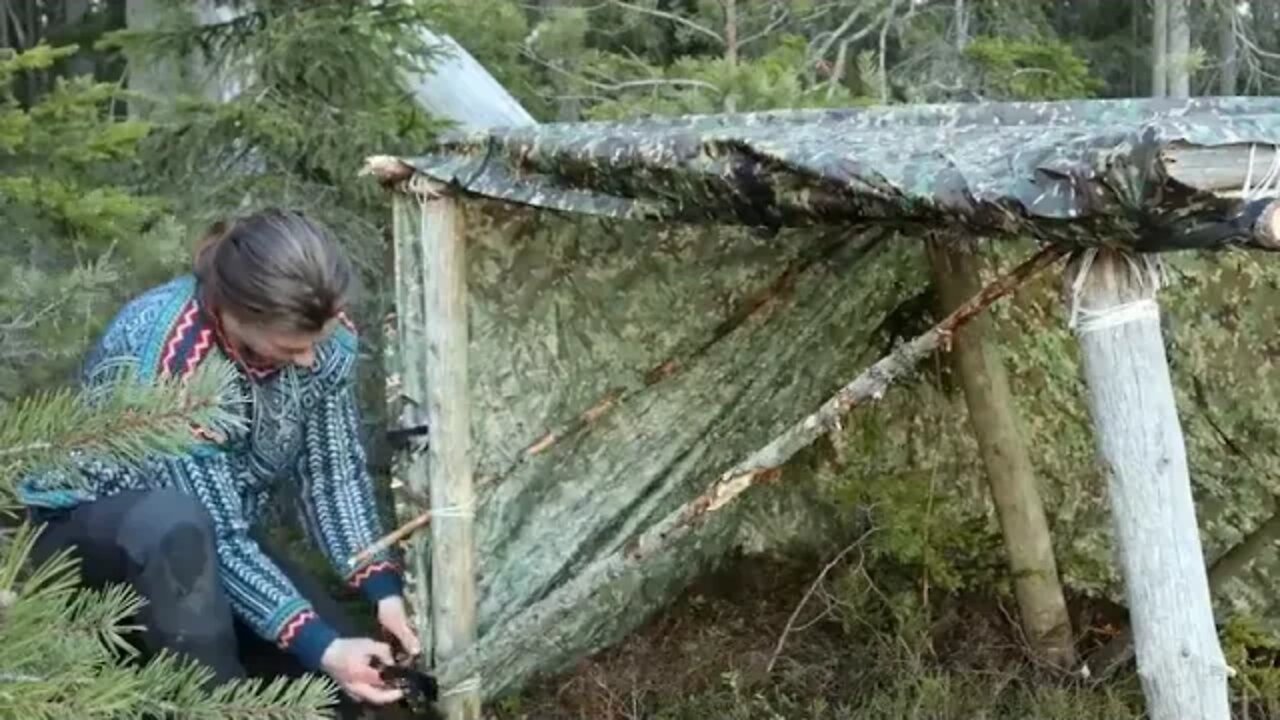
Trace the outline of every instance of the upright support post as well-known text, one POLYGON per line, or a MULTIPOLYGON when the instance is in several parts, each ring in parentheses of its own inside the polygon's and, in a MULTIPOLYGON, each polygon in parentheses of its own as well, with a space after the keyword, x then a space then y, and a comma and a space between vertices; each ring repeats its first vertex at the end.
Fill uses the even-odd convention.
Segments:
MULTIPOLYGON (((393 236, 395 287, 396 291, 394 336, 387 344, 387 398, 389 411, 396 414, 397 429, 407 434, 404 446, 394 460, 392 487, 398 519, 418 516, 427 509, 429 490, 427 435, 420 430, 428 427, 426 382, 429 365, 426 330, 425 272, 421 234, 421 202, 414 193, 395 192, 393 202, 393 236)), ((431 566, 425 534, 411 539, 407 556, 406 580, 417 631, 427 658, 433 657, 434 642, 431 619, 430 588, 431 566)))
MULTIPOLYGON (((431 527, 431 606, 435 661, 438 665, 470 649, 476 638, 476 587, 474 553, 474 495, 470 449, 470 422, 467 359, 466 268, 463 218, 459 200, 451 194, 430 192, 423 196, 420 236, 424 261, 425 315, 428 364, 426 368, 427 420, 431 435, 428 450, 429 495, 433 516, 431 527)), ((441 705, 449 720, 480 720, 479 681, 444 688, 441 705)))
POLYGON ((1158 283, 1151 260, 1104 249, 1082 253, 1068 266, 1067 277, 1075 329, 1081 346, 1084 373, 1102 468, 1108 480, 1114 529, 1135 639, 1139 674, 1151 720, 1229 720, 1230 714, 1227 687, 1228 670, 1217 637, 1179 418, 1162 340, 1156 293, 1158 283))

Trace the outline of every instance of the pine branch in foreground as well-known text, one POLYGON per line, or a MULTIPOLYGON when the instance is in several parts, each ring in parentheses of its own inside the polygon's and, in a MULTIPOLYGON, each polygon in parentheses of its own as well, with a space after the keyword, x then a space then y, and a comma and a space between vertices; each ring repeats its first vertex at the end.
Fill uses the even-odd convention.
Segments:
POLYGON ((120 363, 104 368, 89 389, 78 391, 68 389, 38 394, 0 409, 0 494, 11 494, 17 478, 28 469, 45 468, 64 471, 68 483, 78 482, 72 461, 77 454, 109 457, 116 462, 135 463, 149 456, 181 453, 196 441, 190 429, 194 424, 221 434, 241 428, 244 421, 234 408, 242 399, 235 381, 235 369, 230 363, 213 357, 184 382, 170 380, 149 384, 138 380, 131 364, 120 363))
MULTIPOLYGON (((329 717, 336 689, 325 677, 267 683, 245 680, 210 689, 211 672, 196 663, 163 653, 141 665, 126 636, 142 600, 124 585, 95 590, 80 588, 76 562, 65 552, 33 568, 28 560, 40 530, 29 523, 0 535, 0 720, 61 720, 72 717, 114 719, 177 717, 196 719, 293 720, 329 717)), ((112 367, 87 390, 47 393, 0 408, 0 495, 13 493, 15 481, 29 470, 49 468, 74 470, 73 457, 87 455, 124 463, 138 462, 152 455, 181 452, 196 442, 190 426, 198 425, 216 432, 231 432, 242 422, 233 405, 239 400, 234 368, 225 363, 209 363, 185 382, 140 383, 129 365, 112 367)), ((77 482, 76 472, 66 472, 67 482, 77 482)))
POLYGON ((282 679, 273 683, 245 680, 209 689, 210 671, 196 663, 163 653, 143 665, 123 662, 136 656, 122 634, 141 601, 128 586, 110 587, 100 591, 78 589, 75 563, 61 555, 31 570, 22 570, 38 531, 31 525, 22 525, 6 540, 0 560, 0 718, 56 720, 72 717, 101 718, 176 717, 196 719, 298 720, 330 716, 327 708, 334 700, 334 689, 329 680, 319 677, 296 681, 282 679))

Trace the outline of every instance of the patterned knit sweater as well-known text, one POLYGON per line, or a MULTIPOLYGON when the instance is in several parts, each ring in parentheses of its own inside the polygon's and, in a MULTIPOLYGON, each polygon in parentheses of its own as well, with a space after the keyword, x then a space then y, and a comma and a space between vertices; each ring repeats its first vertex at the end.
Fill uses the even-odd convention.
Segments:
MULTIPOLYGON (((359 420, 353 384, 357 350, 354 330, 345 322, 316 347, 316 363, 310 368, 258 369, 239 363, 239 381, 248 399, 246 428, 240 436, 217 439, 204 434, 197 448, 183 456, 154 458, 140 465, 127 467, 81 458, 81 470, 91 480, 87 489, 68 490, 66 480, 53 473, 33 474, 19 488, 24 503, 31 507, 61 509, 127 489, 174 487, 198 497, 214 519, 220 576, 235 613, 261 636, 294 653, 305 666, 315 671, 326 648, 337 636, 247 533, 273 490, 281 482, 297 483, 303 525, 341 575, 373 602, 402 591, 399 570, 385 554, 354 568, 347 565, 349 558, 382 535, 358 430, 359 420)), ((85 362, 83 382, 90 385, 102 376, 101 370, 132 361, 145 381, 169 375, 185 378, 215 353, 233 359, 216 322, 200 309, 194 277, 187 275, 155 288, 130 301, 111 323, 85 362)))

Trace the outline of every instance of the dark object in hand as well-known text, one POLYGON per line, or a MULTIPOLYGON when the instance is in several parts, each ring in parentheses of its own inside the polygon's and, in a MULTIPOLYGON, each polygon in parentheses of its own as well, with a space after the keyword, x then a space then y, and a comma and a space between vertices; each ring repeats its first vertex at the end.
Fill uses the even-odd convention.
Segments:
POLYGON ((390 666, 380 665, 379 672, 382 680, 389 687, 402 690, 404 694, 404 703, 415 716, 424 720, 445 720, 434 705, 439 696, 438 683, 434 677, 418 669, 413 663, 413 658, 396 657, 398 664, 390 666))

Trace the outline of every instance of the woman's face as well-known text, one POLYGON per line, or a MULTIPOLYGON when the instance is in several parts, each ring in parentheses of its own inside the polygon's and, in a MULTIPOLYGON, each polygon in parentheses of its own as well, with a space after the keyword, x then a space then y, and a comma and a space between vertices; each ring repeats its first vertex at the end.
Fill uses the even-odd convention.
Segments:
POLYGON ((337 318, 331 319, 320 332, 311 333, 280 329, 242 321, 230 313, 222 313, 222 324, 231 342, 236 345, 236 349, 248 363, 271 365, 292 364, 304 367, 312 367, 315 361, 315 345, 328 336, 336 324, 337 318))

